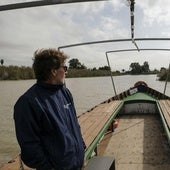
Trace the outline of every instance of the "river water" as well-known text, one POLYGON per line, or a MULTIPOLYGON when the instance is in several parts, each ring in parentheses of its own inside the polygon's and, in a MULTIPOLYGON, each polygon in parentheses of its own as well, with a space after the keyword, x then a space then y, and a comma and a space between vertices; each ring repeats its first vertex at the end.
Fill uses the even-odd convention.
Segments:
MULTIPOLYGON (((19 148, 16 140, 15 133, 13 118, 13 107, 15 103, 19 96, 23 94, 26 90, 36 82, 35 80, 21 80, 19 81, 0 81, 0 164, 8 161, 14 157, 19 153, 19 148)), ((114 96, 114 92, 110 77, 95 77, 91 78, 74 78, 66 79, 66 84, 69 89, 72 92, 77 112, 78 115, 86 111, 95 105, 100 103, 105 100, 113 96, 114 96)), ((135 76, 127 75, 125 76, 121 76, 113 77, 114 79, 116 89, 117 93, 119 93, 133 86, 135 82, 143 80, 151 87, 163 93, 165 82, 157 81, 156 75, 141 75, 135 76)), ((166 94, 170 96, 170 83, 168 83, 167 86, 166 94)))

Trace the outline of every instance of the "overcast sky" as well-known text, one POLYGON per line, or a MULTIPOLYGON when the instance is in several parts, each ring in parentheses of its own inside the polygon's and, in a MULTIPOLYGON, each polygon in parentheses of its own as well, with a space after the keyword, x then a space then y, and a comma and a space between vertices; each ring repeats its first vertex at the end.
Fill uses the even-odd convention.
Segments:
MULTIPOLYGON (((35 50, 43 48, 57 48, 60 46, 76 43, 114 39, 131 38, 130 23, 130 11, 128 6, 126 0, 109 0, 111 1, 99 2, 91 2, 57 5, 7 11, 0 12, 0 59, 4 59, 4 65, 18 65, 31 66, 33 54, 35 50)), ((135 38, 146 38, 159 37, 170 38, 170 0, 135 0, 135 38)), ((80 62, 85 64, 89 68, 100 67, 108 64, 105 56, 105 52, 119 49, 136 48, 131 42, 120 42, 118 43, 109 43, 63 49, 63 51, 71 58, 78 58, 80 62)), ((160 67, 168 67, 170 60, 170 52, 158 51, 143 51, 139 52, 135 52, 113 53, 109 54, 110 62, 113 70, 129 70, 129 65, 133 62, 138 62, 142 65, 144 61, 148 61, 151 69, 160 69, 160 67)), ((141 42, 137 41, 139 48, 170 48, 170 41, 165 42, 161 41, 154 42, 152 41, 145 41, 141 42)), ((18 2, 22 2, 24 1, 1 0, 0 5, 7 3, 18 2)))

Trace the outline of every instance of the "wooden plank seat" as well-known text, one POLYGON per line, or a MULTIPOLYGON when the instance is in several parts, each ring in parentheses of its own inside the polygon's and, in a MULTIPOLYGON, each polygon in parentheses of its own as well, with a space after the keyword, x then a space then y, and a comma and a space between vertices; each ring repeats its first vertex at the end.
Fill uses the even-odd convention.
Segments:
MULTIPOLYGON (((113 121, 115 116, 116 116, 116 112, 115 112, 119 107, 121 103, 121 101, 120 100, 116 100, 108 103, 104 103, 100 104, 92 110, 83 114, 78 117, 79 125, 80 123, 82 135, 85 142, 86 146, 87 147, 86 152, 90 152, 89 154, 96 148, 97 148, 97 145, 107 130, 109 126, 113 121)), ((85 156, 89 158, 89 155, 86 153, 85 156)))
POLYGON ((165 119, 167 124, 170 130, 170 100, 159 100, 159 104, 165 119))
POLYGON ((115 159, 113 157, 103 156, 96 156, 91 159, 89 161, 85 169, 86 170, 115 170, 115 159))

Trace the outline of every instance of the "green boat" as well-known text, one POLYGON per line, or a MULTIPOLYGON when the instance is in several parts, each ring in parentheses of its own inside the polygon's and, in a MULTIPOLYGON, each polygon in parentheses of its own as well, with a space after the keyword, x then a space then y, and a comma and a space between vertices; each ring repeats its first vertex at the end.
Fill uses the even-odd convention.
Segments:
MULTIPOLYGON (((87 148, 85 152, 85 159, 87 163, 85 170, 153 170, 166 170, 170 169, 170 161, 169 157, 170 153, 170 97, 150 87, 143 81, 139 81, 133 86, 120 94, 116 94, 116 90, 114 96, 92 108, 78 117, 78 119, 87 148)), ((170 49, 139 49, 135 41, 146 41, 150 40, 154 41, 161 40, 169 41, 170 38, 134 38, 134 15, 131 15, 131 39, 121 39, 97 41, 61 46, 60 49, 84 45, 113 42, 123 42, 132 41, 136 48, 137 49, 124 49, 111 51, 107 51, 106 55, 109 67, 108 53, 141 50, 159 50, 170 51, 170 49)), ((0 11, 1 11, 40 6, 79 2, 83 2, 83 0, 49 0, 47 1, 36 1, 5 5, 0 6, 0 11)), ((2 166, 0 170, 31 170, 30 168, 26 167, 20 158, 19 153, 15 158, 2 166)), ((134 0, 130 0, 131 4, 130 6, 131 14, 134 14, 134 0)), ((96 0, 88 0, 92 2, 96 0)))
POLYGON ((123 92, 118 95, 111 98, 94 108, 89 112, 85 113, 84 118, 86 114, 88 115, 92 114, 91 118, 90 117, 85 121, 83 123, 82 118, 84 121, 83 115, 80 116, 80 123, 82 126, 82 130, 85 137, 92 134, 94 135, 93 142, 89 146, 86 152, 86 158, 88 159, 91 157, 92 151, 100 157, 93 159, 89 162, 90 169, 94 169, 94 165, 101 167, 101 156, 108 160, 110 166, 109 168, 113 169, 113 163, 115 168, 119 170, 140 169, 164 169, 166 170, 170 168, 170 161, 169 159, 170 149, 169 145, 170 141, 170 98, 167 96, 147 86, 145 82, 142 81, 135 83, 134 87, 133 87, 123 92), (100 123, 105 119, 105 114, 110 114, 105 124, 100 123), (118 127, 114 130, 114 120, 118 120, 118 127), (94 129, 99 128, 98 133, 94 134, 94 129), (89 124, 89 134, 87 135, 87 124, 89 124), (93 123, 90 119, 93 119, 96 114, 95 119, 93 123), (99 115, 102 117, 99 121, 99 115), (91 125, 87 122, 91 122, 91 125), (112 157, 112 161, 110 160, 112 157))
MULTIPOLYGON (((163 94, 147 86, 146 82, 140 81, 134 84, 134 86, 123 92, 117 95, 112 97, 92 108, 78 117, 82 132, 83 137, 87 146, 85 154, 85 158, 87 162, 86 170, 110 170, 125 170, 134 169, 145 170, 150 169, 159 170, 157 169, 166 170, 170 168, 170 158, 169 160, 170 148, 169 146, 170 142, 170 97, 163 94)), ((0 170, 17 170, 18 168, 26 170, 31 170, 22 163, 19 154, 16 158, 3 165, 0 170)))

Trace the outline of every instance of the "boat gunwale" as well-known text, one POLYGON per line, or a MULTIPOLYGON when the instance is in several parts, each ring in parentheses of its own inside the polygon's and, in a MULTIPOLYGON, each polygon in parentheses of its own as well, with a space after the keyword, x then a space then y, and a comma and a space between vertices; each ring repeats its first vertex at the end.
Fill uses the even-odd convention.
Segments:
POLYGON ((161 118, 165 132, 168 140, 169 146, 170 144, 170 127, 169 127, 167 122, 163 113, 163 111, 159 102, 160 101, 156 101, 157 107, 159 111, 159 114, 161 118))
POLYGON ((124 102, 122 100, 121 102, 117 107, 115 111, 114 109, 114 111, 109 119, 105 124, 102 129, 99 133, 94 139, 90 146, 88 148, 85 153, 85 160, 88 160, 93 152, 96 148, 102 138, 106 132, 111 123, 112 123, 114 119, 117 115, 123 106, 124 102))

